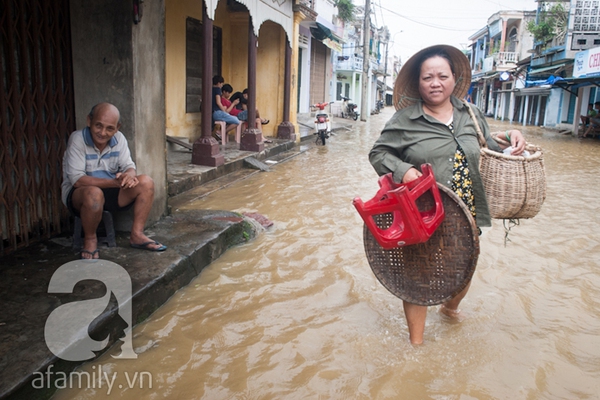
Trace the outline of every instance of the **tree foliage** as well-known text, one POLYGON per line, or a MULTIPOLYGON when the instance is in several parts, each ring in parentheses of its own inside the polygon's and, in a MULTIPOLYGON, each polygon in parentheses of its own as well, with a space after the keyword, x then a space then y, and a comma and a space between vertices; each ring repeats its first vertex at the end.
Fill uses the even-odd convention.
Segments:
POLYGON ((351 22, 354 18, 355 5, 353 4, 351 0, 336 0, 335 5, 338 10, 338 18, 345 22, 351 22))
POLYGON ((547 43, 556 37, 561 38, 567 33, 568 12, 560 2, 544 2, 540 9, 539 16, 537 21, 530 21, 527 25, 527 30, 533 35, 535 40, 543 43, 547 43))

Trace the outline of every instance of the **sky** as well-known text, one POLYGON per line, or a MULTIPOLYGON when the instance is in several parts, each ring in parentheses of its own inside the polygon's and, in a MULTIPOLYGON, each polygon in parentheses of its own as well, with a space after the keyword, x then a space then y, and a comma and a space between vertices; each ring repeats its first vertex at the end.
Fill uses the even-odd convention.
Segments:
MULTIPOLYGON (((371 6, 373 13, 372 21, 379 27, 386 25, 390 32, 390 44, 388 49, 389 55, 396 55, 401 57, 403 63, 413 54, 426 47, 437 44, 448 44, 465 50, 470 42, 468 37, 487 25, 488 18, 493 14, 502 10, 535 11, 538 3, 534 0, 371 0, 371 6)), ((364 6, 364 0, 353 0, 354 4, 364 6)))

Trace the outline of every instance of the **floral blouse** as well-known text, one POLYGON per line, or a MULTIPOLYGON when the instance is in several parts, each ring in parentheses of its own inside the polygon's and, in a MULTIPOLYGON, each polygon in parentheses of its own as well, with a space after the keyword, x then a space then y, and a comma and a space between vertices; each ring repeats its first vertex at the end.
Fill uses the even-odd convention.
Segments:
MULTIPOLYGON (((472 181, 470 177, 469 164, 467 159, 460 145, 458 145, 454 157, 451 188, 466 205, 474 218, 476 217, 475 201, 473 192, 472 181)), ((452 122, 448 126, 454 134, 454 128, 452 122)))

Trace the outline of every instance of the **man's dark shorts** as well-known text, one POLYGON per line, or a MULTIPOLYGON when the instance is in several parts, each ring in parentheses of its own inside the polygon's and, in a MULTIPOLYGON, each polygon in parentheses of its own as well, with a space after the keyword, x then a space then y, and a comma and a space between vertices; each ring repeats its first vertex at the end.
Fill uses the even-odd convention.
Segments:
MULTIPOLYGON (((118 188, 106 188, 102 190, 104 194, 105 201, 103 210, 113 213, 119 211, 127 211, 133 206, 134 202, 131 202, 130 204, 123 207, 119 207, 118 202, 118 196, 120 189, 118 188)), ((67 207, 72 214, 78 217, 80 216, 79 212, 73 207, 72 200, 72 195, 75 189, 76 188, 72 188, 69 193, 67 199, 67 207)))

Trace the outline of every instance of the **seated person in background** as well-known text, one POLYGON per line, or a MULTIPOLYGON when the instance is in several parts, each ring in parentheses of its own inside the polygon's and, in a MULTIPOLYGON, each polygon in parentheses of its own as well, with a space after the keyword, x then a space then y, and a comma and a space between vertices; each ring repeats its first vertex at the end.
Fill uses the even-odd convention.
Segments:
POLYGON ((62 201, 73 214, 80 217, 84 234, 84 240, 80 257, 84 259, 99 259, 96 230, 101 221, 104 209, 113 212, 133 208, 133 221, 130 237, 130 245, 135 248, 153 251, 164 251, 167 247, 147 237, 144 233, 144 227, 152 206, 154 194, 154 182, 148 175, 137 175, 135 165, 131 158, 126 138, 120 131, 120 114, 118 109, 110 103, 101 103, 94 106, 87 117, 87 125, 85 129, 73 132, 69 138, 63 161, 62 201))
POLYGON ((241 121, 247 119, 247 112, 246 112, 241 109, 237 108, 237 106, 240 102, 240 99, 231 100, 230 96, 231 97, 233 90, 232 86, 228 84, 224 84, 221 89, 222 93, 221 103, 225 106, 227 112, 232 115, 236 117, 241 121), (240 118, 240 114, 246 117, 246 118, 240 118))
POLYGON ((593 109, 593 104, 588 104, 588 108, 587 113, 585 116, 580 116, 581 120, 584 125, 585 126, 589 125, 590 121, 590 118, 596 117, 597 115, 597 111, 593 109))
MULTIPOLYGON (((244 112, 237 115, 239 120, 247 121, 247 107, 248 91, 248 87, 241 92, 237 92, 230 96, 230 101, 240 100, 236 108, 244 112)), ((256 117, 261 119, 261 124, 264 125, 268 124, 271 120, 260 118, 260 114, 258 109, 256 109, 256 117)))
MULTIPOLYGON (((231 100, 235 95, 231 95, 233 88, 228 84, 224 84, 222 88, 223 97, 222 100, 223 104, 225 104, 230 113, 235 116, 241 121, 247 121, 248 115, 247 106, 244 105, 247 104, 247 88, 244 92, 244 94, 237 92, 235 93, 239 95, 231 102, 231 100)), ((258 110, 256 110, 256 117, 260 120, 262 125, 269 123, 269 120, 264 120, 260 118, 258 110)), ((264 143, 272 143, 272 140, 264 139, 264 143)))
POLYGON ((584 131, 583 137, 588 137, 588 136, 592 131, 596 129, 600 129, 600 102, 596 102, 595 105, 594 103, 595 107, 596 115, 594 116, 589 118, 589 125, 585 132, 584 131))
POLYGON ((240 124, 240 120, 236 117, 232 115, 228 112, 226 107, 222 104, 222 87, 224 83, 224 78, 218 75, 213 77, 212 100, 212 117, 214 121, 222 121, 226 122, 226 133, 234 129, 240 124))

